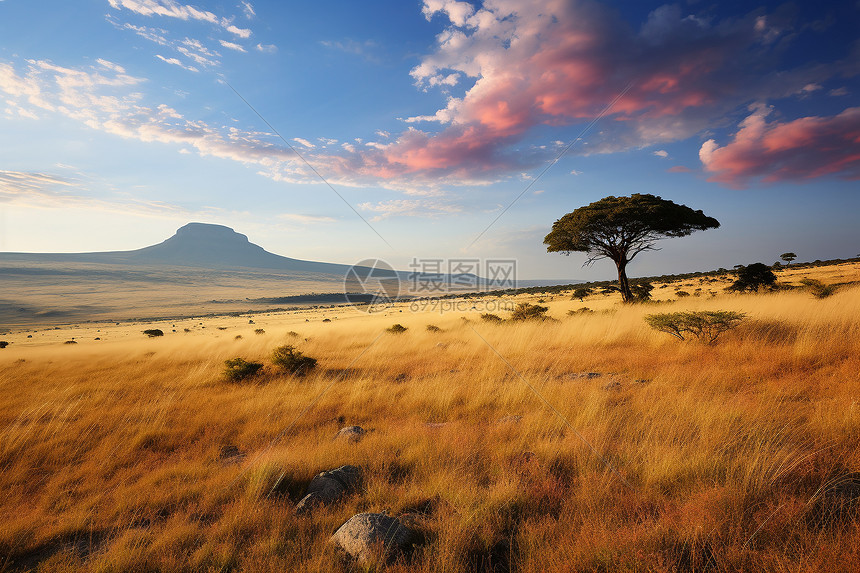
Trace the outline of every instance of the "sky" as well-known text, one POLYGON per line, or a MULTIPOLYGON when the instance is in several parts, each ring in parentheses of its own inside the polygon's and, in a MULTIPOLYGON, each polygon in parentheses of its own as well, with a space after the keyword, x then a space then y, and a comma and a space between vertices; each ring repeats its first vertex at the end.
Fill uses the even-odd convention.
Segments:
POLYGON ((516 259, 519 279, 611 279, 615 267, 607 260, 582 268, 586 255, 547 253, 542 240, 558 217, 606 196, 650 193, 701 210, 720 221, 722 227, 659 243, 662 250, 640 254, 627 270, 634 277, 776 261, 782 252, 795 251, 800 262, 860 255, 860 2, 767 2, 690 0, 670 5, 638 1, 488 0, 395 0, 302 2, 141 0, 0 0, 0 251, 71 252, 136 249, 164 240, 189 221, 228 225, 268 250, 289 257, 349 264, 377 256, 404 270, 415 260, 516 259))

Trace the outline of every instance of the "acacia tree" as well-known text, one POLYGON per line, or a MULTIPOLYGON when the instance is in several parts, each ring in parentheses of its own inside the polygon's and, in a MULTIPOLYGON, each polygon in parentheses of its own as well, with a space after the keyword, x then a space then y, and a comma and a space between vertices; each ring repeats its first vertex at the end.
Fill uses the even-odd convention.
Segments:
POLYGON ((568 255, 572 252, 586 252, 588 257, 583 266, 589 265, 602 258, 609 258, 617 265, 619 288, 624 302, 635 300, 626 273, 626 266, 635 256, 644 251, 655 250, 654 243, 661 238, 688 236, 694 231, 720 227, 718 221, 702 212, 649 194, 633 194, 628 197, 609 196, 565 215, 554 223, 551 231, 544 239, 548 252, 562 252, 568 255))
POLYGON ((792 264, 790 263, 797 258, 796 254, 792 252, 787 252, 780 255, 780 259, 784 260, 788 265, 792 264))

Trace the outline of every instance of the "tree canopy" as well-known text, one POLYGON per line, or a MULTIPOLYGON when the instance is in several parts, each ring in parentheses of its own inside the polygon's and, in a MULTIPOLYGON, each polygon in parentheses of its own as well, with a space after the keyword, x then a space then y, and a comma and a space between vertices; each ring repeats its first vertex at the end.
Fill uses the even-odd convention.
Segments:
POLYGON ((554 223, 551 231, 544 239, 548 252, 585 252, 588 256, 585 266, 603 258, 614 260, 618 270, 620 290, 624 301, 634 300, 626 274, 626 265, 638 254, 647 250, 654 250, 654 243, 661 238, 688 236, 695 231, 719 227, 719 222, 701 211, 649 194, 633 194, 629 196, 609 196, 567 214, 554 223))

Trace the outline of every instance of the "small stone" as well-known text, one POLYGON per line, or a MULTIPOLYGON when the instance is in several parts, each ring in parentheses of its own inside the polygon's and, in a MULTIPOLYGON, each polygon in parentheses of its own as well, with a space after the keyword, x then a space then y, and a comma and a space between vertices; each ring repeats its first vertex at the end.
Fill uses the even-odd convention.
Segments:
POLYGON ((336 435, 334 439, 337 440, 345 440, 351 443, 358 443, 366 432, 367 431, 359 426, 349 426, 341 429, 336 435))
POLYGON ((296 506, 296 513, 301 514, 305 513, 320 505, 330 505, 348 493, 358 489, 361 484, 361 469, 355 466, 345 465, 338 468, 318 474, 310 483, 305 496, 296 506))
POLYGON ((415 538, 415 533, 397 519, 384 513, 362 513, 354 516, 345 522, 331 537, 331 542, 362 564, 368 564, 374 562, 378 557, 385 561, 395 558, 407 550, 415 538))

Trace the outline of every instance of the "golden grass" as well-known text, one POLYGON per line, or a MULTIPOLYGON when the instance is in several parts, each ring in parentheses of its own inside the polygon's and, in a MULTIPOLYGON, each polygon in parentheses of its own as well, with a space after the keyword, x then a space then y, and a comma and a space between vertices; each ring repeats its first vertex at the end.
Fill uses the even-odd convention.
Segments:
POLYGON ((420 524, 427 541, 408 558, 387 567, 390 571, 855 571, 860 558, 858 514, 821 517, 824 484, 860 468, 860 288, 844 287, 829 299, 815 300, 807 292, 689 297, 673 303, 621 307, 615 298, 595 295, 582 303, 557 295, 546 302, 557 322, 488 324, 479 320, 479 310, 462 313, 410 313, 407 305, 371 317, 343 308, 246 317, 125 325, 103 324, 44 332, 30 340, 24 331, 3 337, 14 343, 0 355, 0 571, 341 571, 349 569, 325 541, 345 519, 360 511, 424 512, 420 524), (750 319, 712 345, 680 341, 648 329, 641 317, 651 312, 718 309, 746 312, 750 319), (253 383, 229 384, 220 379, 224 359, 238 357, 266 362, 273 347, 292 343, 320 363, 307 378, 286 378, 271 367, 253 383), (292 508, 315 473, 349 463, 365 468, 364 488, 339 504, 297 517, 292 508), (339 428, 353 423, 371 430, 359 444, 331 440, 339 428), (232 464, 218 458, 222 446, 237 445, 244 456, 232 464), (148 327, 165 329, 164 338, 147 339, 140 332, 148 327), (590 306, 597 312, 567 317, 567 309, 590 306), (402 335, 384 332, 396 322, 409 328, 402 335), (61 344, 74 335, 79 345, 61 344), (426 332, 432 322, 443 332, 426 332))

